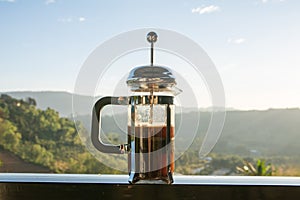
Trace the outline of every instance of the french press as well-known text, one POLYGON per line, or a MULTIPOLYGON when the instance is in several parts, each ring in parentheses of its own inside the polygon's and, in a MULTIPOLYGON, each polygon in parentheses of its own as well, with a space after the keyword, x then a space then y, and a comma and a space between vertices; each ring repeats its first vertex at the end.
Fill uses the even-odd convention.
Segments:
POLYGON ((154 31, 147 34, 147 39, 151 44, 151 65, 138 67, 131 70, 128 77, 127 84, 132 94, 127 97, 103 97, 96 102, 93 108, 92 119, 92 128, 91 137, 92 143, 96 149, 102 152, 119 154, 128 153, 128 164, 129 182, 133 184, 136 183, 165 183, 169 184, 173 183, 174 163, 174 129, 175 115, 174 96, 180 92, 176 85, 175 79, 170 69, 166 67, 153 65, 153 54, 154 44, 157 40, 157 35, 154 31), (106 144, 101 141, 99 128, 101 128, 101 111, 103 107, 110 104, 115 105, 128 105, 128 144, 114 145, 106 144))

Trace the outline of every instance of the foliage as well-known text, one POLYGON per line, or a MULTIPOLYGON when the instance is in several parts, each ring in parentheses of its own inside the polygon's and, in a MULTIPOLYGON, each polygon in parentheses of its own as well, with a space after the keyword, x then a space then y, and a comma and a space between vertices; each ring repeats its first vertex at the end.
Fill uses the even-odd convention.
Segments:
POLYGON ((17 127, 7 120, 0 118, 0 140, 2 144, 3 148, 10 149, 13 151, 17 150, 17 148, 20 143, 22 137, 20 133, 17 132, 17 127))
POLYGON ((265 164, 265 160, 258 159, 255 166, 250 162, 246 161, 244 161, 244 166, 240 167, 237 166, 236 168, 239 174, 249 176, 272 176, 275 170, 271 164, 265 164))

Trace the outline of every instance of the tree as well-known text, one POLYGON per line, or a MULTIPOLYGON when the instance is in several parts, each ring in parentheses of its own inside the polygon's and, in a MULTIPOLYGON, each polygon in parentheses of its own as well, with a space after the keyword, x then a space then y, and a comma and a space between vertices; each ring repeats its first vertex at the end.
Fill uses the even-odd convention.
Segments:
POLYGON ((30 97, 28 97, 27 99, 26 97, 26 101, 29 105, 36 106, 37 105, 36 100, 30 97))
POLYGON ((11 151, 15 151, 20 142, 22 137, 20 133, 17 132, 17 127, 16 127, 10 122, 6 120, 0 118, 0 144, 3 148, 11 151))
POLYGON ((41 112, 40 111, 39 120, 39 129, 38 134, 40 138, 58 140, 59 138, 58 132, 61 128, 61 125, 59 119, 60 119, 59 116, 58 112, 57 112, 52 109, 48 108, 45 111, 41 112))

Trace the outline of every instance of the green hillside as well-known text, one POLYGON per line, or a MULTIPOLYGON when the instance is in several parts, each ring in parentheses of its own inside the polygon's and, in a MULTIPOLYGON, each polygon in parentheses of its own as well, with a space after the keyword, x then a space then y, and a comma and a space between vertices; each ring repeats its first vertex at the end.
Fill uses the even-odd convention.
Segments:
POLYGON ((74 122, 66 118, 60 117, 58 112, 52 109, 48 108, 45 110, 37 109, 35 100, 30 98, 25 101, 23 100, 18 100, 3 94, 0 98, 0 147, 11 152, 20 158, 28 162, 34 163, 48 168, 52 171, 58 173, 120 173, 107 167, 95 159, 85 148, 82 144, 75 127, 74 122))

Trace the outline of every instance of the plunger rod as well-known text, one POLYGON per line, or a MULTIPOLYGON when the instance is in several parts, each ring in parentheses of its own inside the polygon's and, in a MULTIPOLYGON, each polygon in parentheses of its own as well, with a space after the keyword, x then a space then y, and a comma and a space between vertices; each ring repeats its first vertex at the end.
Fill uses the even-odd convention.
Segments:
POLYGON ((154 58, 154 44, 155 43, 151 42, 151 66, 153 66, 154 58))
POLYGON ((151 66, 153 66, 154 60, 154 44, 157 40, 158 37, 156 33, 154 32, 149 32, 147 35, 147 41, 151 43, 151 51, 150 60, 151 66))

